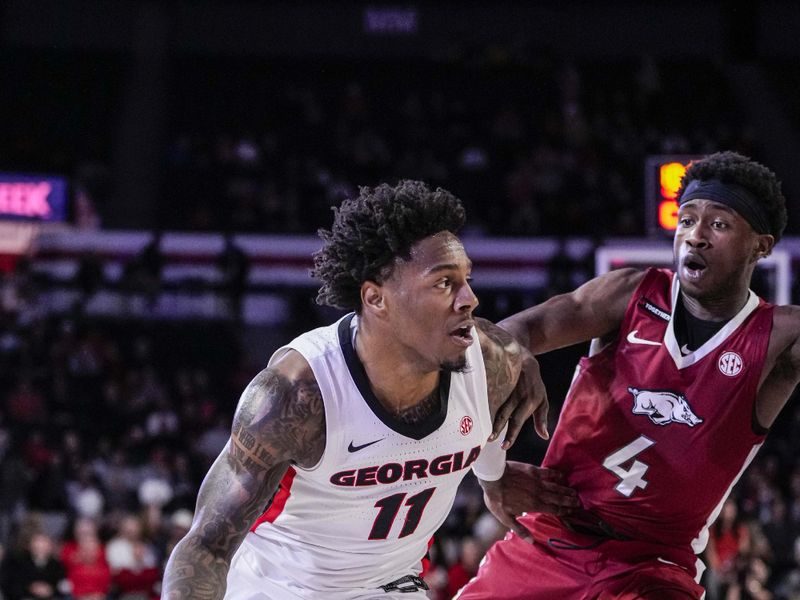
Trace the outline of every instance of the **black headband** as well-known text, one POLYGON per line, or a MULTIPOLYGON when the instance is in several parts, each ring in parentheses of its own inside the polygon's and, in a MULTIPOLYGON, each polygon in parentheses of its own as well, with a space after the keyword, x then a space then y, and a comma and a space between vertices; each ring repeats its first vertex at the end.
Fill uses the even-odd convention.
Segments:
POLYGON ((747 221, 757 233, 762 234, 770 233, 771 229, 769 224, 769 220, 763 205, 754 194, 747 189, 734 183, 723 182, 717 179, 702 180, 694 179, 686 186, 679 200, 679 205, 683 205, 686 201, 697 199, 705 199, 723 204, 731 208, 747 221))

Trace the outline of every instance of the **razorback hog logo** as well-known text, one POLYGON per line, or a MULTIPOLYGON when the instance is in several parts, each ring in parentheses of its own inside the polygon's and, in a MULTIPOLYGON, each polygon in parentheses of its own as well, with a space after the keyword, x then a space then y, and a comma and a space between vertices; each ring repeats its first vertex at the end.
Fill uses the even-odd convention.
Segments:
POLYGON ((684 396, 666 391, 660 391, 640 390, 629 387, 628 391, 634 396, 634 406, 632 410, 634 414, 647 414, 655 424, 664 426, 670 423, 682 423, 693 427, 704 420, 695 415, 684 396))

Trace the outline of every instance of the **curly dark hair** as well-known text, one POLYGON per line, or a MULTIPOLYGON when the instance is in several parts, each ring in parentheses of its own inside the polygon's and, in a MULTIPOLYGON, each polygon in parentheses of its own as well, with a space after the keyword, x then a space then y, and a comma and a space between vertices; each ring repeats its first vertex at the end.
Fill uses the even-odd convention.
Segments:
POLYGON ((361 308, 360 288, 363 282, 371 280, 381 284, 391 275, 396 259, 407 260, 410 256, 410 249, 415 243, 441 231, 458 232, 465 223, 465 212, 460 200, 447 191, 440 188, 432 190, 423 182, 403 179, 394 187, 384 183, 373 188, 361 187, 358 198, 345 200, 339 208, 334 208, 334 221, 331 230, 320 229, 318 233, 324 242, 323 247, 313 255, 314 265, 311 274, 322 281, 316 303, 359 312, 361 308))
POLYGON ((678 195, 679 199, 688 185, 692 180, 702 180, 717 179, 723 182, 733 183, 748 189, 761 201, 768 217, 770 228, 769 233, 774 236, 776 242, 780 239, 787 224, 786 200, 781 191, 781 183, 769 168, 747 157, 732 151, 726 151, 711 154, 699 160, 690 163, 682 180, 678 195))

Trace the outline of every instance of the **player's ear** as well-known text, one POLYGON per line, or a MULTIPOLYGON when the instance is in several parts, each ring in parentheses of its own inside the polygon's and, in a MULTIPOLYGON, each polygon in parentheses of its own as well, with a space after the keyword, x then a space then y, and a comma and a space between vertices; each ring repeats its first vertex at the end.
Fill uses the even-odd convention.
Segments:
POLYGON ((371 280, 367 280, 362 283, 360 292, 362 305, 362 310, 377 314, 382 314, 385 310, 385 290, 383 286, 371 280))
POLYGON ((767 234, 759 234, 756 239, 754 255, 754 260, 760 260, 760 259, 770 255, 775 244, 774 236, 767 234))

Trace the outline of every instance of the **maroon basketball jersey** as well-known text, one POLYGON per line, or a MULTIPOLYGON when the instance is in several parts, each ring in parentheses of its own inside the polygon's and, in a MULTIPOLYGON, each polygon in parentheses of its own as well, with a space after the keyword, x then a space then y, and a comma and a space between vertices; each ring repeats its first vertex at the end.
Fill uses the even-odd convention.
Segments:
POLYGON ((701 552, 707 543, 708 527, 717 516, 725 498, 762 443, 764 436, 753 432, 754 405, 772 326, 773 306, 760 300, 752 291, 744 308, 701 347, 691 352, 678 346, 671 318, 679 292, 678 278, 668 270, 649 269, 630 300, 617 340, 593 356, 581 359, 562 411, 559 424, 542 465, 565 472, 571 485, 579 492, 583 506, 615 528, 636 540, 701 552))

